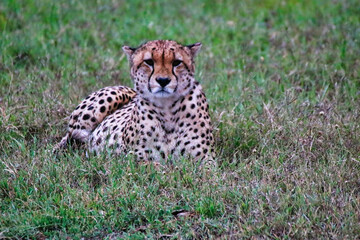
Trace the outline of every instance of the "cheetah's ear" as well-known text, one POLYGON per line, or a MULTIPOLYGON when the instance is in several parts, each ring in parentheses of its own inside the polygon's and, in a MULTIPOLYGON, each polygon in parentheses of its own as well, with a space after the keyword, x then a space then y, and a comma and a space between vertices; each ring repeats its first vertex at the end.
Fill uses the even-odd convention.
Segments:
POLYGON ((195 57, 198 53, 200 50, 202 46, 203 45, 199 42, 194 44, 188 45, 187 46, 190 50, 192 57, 195 57))
POLYGON ((135 52, 136 48, 134 48, 127 46, 123 46, 122 49, 127 56, 129 60, 134 52, 135 52))

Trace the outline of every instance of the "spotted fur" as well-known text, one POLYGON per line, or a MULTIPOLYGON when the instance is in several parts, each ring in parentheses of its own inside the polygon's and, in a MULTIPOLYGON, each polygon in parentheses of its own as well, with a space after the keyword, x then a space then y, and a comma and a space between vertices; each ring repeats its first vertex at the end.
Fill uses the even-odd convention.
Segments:
POLYGON ((66 145, 70 138, 83 142, 87 142, 89 150, 98 153, 108 148, 117 154, 126 153, 134 153, 139 160, 148 160, 159 161, 163 159, 177 159, 181 156, 190 156, 198 160, 213 160, 213 145, 214 141, 212 133, 211 121, 208 112, 209 107, 204 93, 201 86, 194 78, 195 65, 194 58, 201 47, 200 43, 184 46, 173 41, 163 40, 149 41, 137 48, 122 47, 128 57, 135 90, 122 86, 105 88, 88 96, 75 110, 71 115, 67 134, 60 143, 61 147, 66 145))

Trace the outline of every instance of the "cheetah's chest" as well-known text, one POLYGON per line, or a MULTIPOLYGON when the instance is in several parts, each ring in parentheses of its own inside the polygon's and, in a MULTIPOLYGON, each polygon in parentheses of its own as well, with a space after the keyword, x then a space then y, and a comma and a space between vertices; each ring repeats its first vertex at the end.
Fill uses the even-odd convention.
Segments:
POLYGON ((176 124, 176 118, 169 113, 160 111, 155 109, 141 109, 139 113, 143 113, 139 117, 139 124, 137 124, 139 131, 138 140, 134 147, 139 152, 144 151, 142 152, 148 153, 148 157, 155 157, 157 160, 159 156, 163 157, 168 156, 174 153, 176 147, 176 143, 182 134, 180 130, 176 124))

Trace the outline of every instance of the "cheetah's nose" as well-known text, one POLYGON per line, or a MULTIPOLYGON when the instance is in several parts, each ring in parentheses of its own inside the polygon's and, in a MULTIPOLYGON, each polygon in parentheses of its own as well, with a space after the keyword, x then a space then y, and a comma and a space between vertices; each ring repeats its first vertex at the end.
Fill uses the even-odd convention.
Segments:
POLYGON ((162 78, 160 77, 155 80, 159 83, 160 86, 164 88, 165 86, 169 84, 171 80, 168 78, 162 78))

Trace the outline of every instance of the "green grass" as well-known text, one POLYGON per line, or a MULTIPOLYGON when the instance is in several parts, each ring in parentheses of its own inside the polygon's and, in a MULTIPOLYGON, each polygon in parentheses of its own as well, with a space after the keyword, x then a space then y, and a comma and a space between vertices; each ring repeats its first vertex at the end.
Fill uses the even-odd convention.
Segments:
POLYGON ((152 238, 183 239, 202 238, 308 239, 313 238, 351 239, 360 238, 360 5, 357 0, 337 1, 277 1, 273 0, 217 1, 98 1, 2 0, 0 7, 0 238, 129 238, 133 239, 152 238), (215 128, 218 168, 210 172, 200 170, 191 160, 185 159, 172 165, 157 166, 137 164, 131 157, 115 158, 109 154, 88 158, 80 151, 71 151, 57 158, 49 152, 65 133, 67 117, 78 103, 88 94, 104 86, 119 85, 131 85, 128 64, 120 47, 125 44, 134 46, 151 39, 173 39, 185 44, 201 41, 204 48, 197 58, 197 78, 203 85, 209 101, 211 114, 215 128), (182 209, 187 217, 176 213, 182 209))

